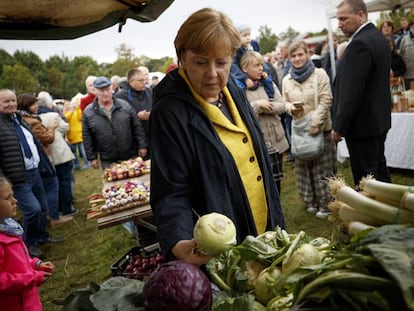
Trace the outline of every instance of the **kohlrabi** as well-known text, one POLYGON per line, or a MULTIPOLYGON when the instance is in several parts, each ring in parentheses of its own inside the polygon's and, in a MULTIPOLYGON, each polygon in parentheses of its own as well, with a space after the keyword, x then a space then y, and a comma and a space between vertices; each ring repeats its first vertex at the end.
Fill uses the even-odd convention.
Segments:
POLYGON ((280 277, 281 273, 280 269, 277 267, 272 267, 272 266, 265 269, 261 272, 256 280, 255 285, 255 293, 257 300, 261 303, 265 305, 274 297, 277 296, 274 289, 274 285, 279 277, 280 277))
POLYGON ((321 257, 318 250, 310 244, 304 243, 291 254, 292 255, 282 262, 282 272, 285 274, 289 274, 297 268, 302 266, 315 265, 321 263, 321 257))
POLYGON ((194 228, 194 238, 199 248, 199 250, 213 256, 218 254, 227 250, 236 244, 236 228, 232 220, 223 214, 213 212, 209 214, 204 215, 199 218, 194 228))

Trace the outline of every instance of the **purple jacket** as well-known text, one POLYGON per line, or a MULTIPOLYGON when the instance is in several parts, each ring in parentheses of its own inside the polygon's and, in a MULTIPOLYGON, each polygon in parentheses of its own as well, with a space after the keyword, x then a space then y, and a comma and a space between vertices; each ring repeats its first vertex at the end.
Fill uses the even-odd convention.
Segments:
POLYGON ((31 310, 32 311, 41 311, 42 307, 38 290, 38 286, 43 282, 44 272, 35 270, 35 264, 39 259, 30 257, 27 249, 23 241, 20 237, 10 236, 0 232, 0 305, 2 310, 15 311, 31 310))

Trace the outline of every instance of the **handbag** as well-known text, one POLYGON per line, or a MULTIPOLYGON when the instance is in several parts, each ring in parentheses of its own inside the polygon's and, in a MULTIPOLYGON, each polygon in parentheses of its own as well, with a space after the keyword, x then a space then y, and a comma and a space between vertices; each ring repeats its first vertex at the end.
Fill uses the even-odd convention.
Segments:
POLYGON ((307 113, 303 118, 296 120, 292 120, 291 146, 291 152, 296 158, 304 160, 312 160, 318 157, 323 154, 324 148, 324 137, 323 132, 319 132, 317 135, 313 136, 310 135, 309 131, 312 117, 312 113, 307 113))
MULTIPOLYGON (((317 135, 311 136, 309 132, 312 118, 313 112, 308 112, 303 118, 297 119, 292 120, 291 139, 291 153, 297 158, 303 160, 312 160, 317 158, 323 154, 324 148, 324 136, 321 130, 317 135)), ((315 109, 318 105, 318 93, 316 75, 315 76, 315 109)))

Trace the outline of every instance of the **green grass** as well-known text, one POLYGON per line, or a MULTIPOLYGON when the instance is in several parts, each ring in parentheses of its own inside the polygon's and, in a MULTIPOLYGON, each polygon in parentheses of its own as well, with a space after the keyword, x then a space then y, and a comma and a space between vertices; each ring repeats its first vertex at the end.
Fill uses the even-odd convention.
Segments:
MULTIPOLYGON (((120 225, 99 231, 95 220, 86 220, 86 211, 88 207, 87 196, 93 193, 100 192, 102 187, 101 171, 89 169, 76 172, 76 202, 75 207, 80 209, 80 213, 76 215, 74 221, 63 226, 49 231, 53 237, 65 237, 65 242, 61 244, 49 244, 42 247, 47 261, 51 260, 56 265, 56 269, 52 277, 40 287, 40 294, 43 305, 45 311, 61 310, 61 307, 52 303, 53 299, 66 297, 72 291, 89 286, 90 281, 101 283, 111 276, 110 266, 131 248, 136 246, 136 240, 120 225)), ((281 198, 289 232, 295 233, 302 230, 311 236, 322 236, 330 238, 334 229, 332 224, 325 220, 321 220, 306 212, 303 204, 300 199, 296 186, 296 182, 292 163, 285 162, 284 167, 285 176, 282 182, 282 191, 281 198)), ((414 185, 414 172, 394 171, 392 177, 394 183, 414 185)), ((340 165, 339 172, 348 184, 352 184, 351 173, 347 163, 340 165)))

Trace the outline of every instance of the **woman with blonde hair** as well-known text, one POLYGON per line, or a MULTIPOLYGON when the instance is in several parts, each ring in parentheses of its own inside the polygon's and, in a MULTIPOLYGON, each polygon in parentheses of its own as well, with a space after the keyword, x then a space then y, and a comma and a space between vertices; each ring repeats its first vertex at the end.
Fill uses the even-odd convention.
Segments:
POLYGON ((285 104, 281 95, 276 85, 272 83, 274 91, 274 98, 269 98, 261 81, 263 74, 264 57, 260 53, 253 51, 246 51, 240 61, 240 69, 247 74, 245 75, 254 82, 258 82, 258 87, 246 89, 246 95, 260 123, 265 141, 269 150, 271 150, 275 153, 272 165, 272 172, 280 195, 281 192, 281 186, 280 182, 283 177, 283 154, 289 149, 289 145, 287 141, 281 120, 280 115, 285 113, 285 104))
POLYGON ((179 67, 165 76, 154 91, 154 101, 150 120, 151 180, 151 196, 150 201, 157 227, 158 238, 162 252, 168 260, 179 259, 198 265, 206 264, 212 257, 197 251, 198 247, 193 237, 194 225, 200 216, 213 212, 224 214, 234 222, 237 230, 237 242, 241 242, 247 235, 256 235, 277 226, 286 227, 277 190, 271 172, 271 167, 265 143, 257 120, 243 92, 229 76, 233 57, 240 44, 240 35, 233 23, 225 14, 210 8, 204 8, 192 14, 181 26, 174 41, 179 67))
POLYGON ((289 55, 292 65, 291 71, 283 80, 283 97, 286 103, 287 112, 291 114, 294 120, 302 119, 306 114, 311 114, 311 120, 309 130, 310 135, 314 136, 323 131, 324 141, 324 152, 318 157, 311 160, 302 159, 297 155, 295 159, 295 170, 299 192, 308 212, 315 213, 318 218, 326 218, 329 213, 328 204, 332 200, 326 182, 328 177, 333 177, 336 173, 337 168, 336 155, 336 146, 330 138, 330 133, 332 125, 330 110, 332 102, 332 95, 328 74, 322 69, 316 68, 310 59, 308 49, 305 42, 301 41, 290 45, 289 50, 289 55), (294 105, 293 102, 300 102, 302 105, 294 105))

